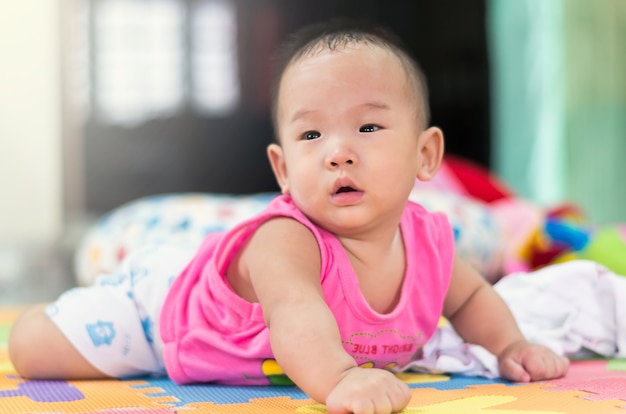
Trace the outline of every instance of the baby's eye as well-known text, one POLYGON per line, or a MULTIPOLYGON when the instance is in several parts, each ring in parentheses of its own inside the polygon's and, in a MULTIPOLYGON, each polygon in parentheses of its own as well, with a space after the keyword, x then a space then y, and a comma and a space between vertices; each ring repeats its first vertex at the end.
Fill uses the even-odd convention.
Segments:
POLYGON ((359 132, 366 132, 364 133, 374 132, 380 129, 380 127, 376 125, 370 124, 366 124, 368 125, 362 125, 364 126, 360 127, 359 132))
POLYGON ((319 138, 321 135, 322 134, 317 131, 307 131, 302 135, 304 140, 311 140, 319 138))

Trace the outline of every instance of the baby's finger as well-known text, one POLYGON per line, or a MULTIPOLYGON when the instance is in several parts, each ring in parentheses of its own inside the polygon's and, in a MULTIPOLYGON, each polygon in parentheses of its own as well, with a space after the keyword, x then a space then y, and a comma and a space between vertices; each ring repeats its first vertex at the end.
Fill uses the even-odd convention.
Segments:
POLYGON ((519 382, 530 382, 531 378, 530 374, 525 370, 523 366, 514 360, 509 358, 507 358, 500 362, 500 375, 512 381, 519 382))
POLYGON ((533 365, 527 365, 526 367, 530 374, 533 381, 551 379, 561 377, 566 373, 569 366, 569 360, 564 357, 556 355, 549 355, 534 361, 533 365))
POLYGON ((350 404, 350 413, 357 414, 374 414, 377 412, 375 406, 375 402, 368 400, 358 400, 350 404))
POLYGON ((374 407, 373 403, 369 400, 359 400, 349 401, 345 400, 341 401, 337 401, 330 399, 326 404, 326 409, 329 414, 346 414, 353 413, 366 414, 370 414, 374 413, 374 407))
POLYGON ((558 365, 557 363, 558 369, 555 376, 556 377, 561 377, 565 375, 569 369, 570 361, 567 357, 563 356, 558 356, 558 365))
POLYGON ((392 393, 389 394, 391 404, 392 412, 396 412, 400 411, 407 406, 412 396, 411 390, 406 383, 398 381, 396 386, 392 393))

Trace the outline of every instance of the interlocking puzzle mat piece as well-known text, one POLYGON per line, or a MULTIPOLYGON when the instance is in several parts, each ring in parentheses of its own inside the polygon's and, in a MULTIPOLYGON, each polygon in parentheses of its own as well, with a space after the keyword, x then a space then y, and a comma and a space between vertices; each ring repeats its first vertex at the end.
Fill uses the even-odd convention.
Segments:
MULTIPOLYGON (((325 413, 325 407, 310 399, 296 387, 277 386, 271 387, 232 387, 213 385, 196 385, 180 386, 167 379, 143 378, 134 380, 80 381, 38 381, 26 380, 17 376, 9 361, 6 346, 9 328, 17 313, 4 313, 0 310, 0 413, 58 414, 63 413, 86 414, 111 414, 264 413, 325 413)), ((626 362, 617 360, 574 361, 567 376, 559 380, 528 384, 514 384, 504 381, 454 375, 432 375, 408 373, 399 375, 412 387, 413 398, 403 414, 474 413, 497 414, 588 414, 592 413, 611 414, 626 414, 626 362)))

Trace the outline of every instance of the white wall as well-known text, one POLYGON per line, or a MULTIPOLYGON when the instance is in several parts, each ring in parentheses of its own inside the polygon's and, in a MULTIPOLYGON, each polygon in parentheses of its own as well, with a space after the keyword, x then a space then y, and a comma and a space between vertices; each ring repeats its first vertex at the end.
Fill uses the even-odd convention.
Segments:
POLYGON ((0 1, 0 243, 7 244, 40 243, 49 242, 59 235, 62 225, 61 144, 61 108, 59 10, 59 0, 0 1))

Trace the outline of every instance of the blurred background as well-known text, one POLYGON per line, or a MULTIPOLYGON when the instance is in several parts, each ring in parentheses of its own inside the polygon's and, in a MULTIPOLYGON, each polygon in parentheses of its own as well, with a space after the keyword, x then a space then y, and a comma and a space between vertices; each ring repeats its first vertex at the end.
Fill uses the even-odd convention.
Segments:
POLYGON ((396 30, 419 61, 429 81, 432 123, 443 128, 448 150, 491 169, 521 196, 547 206, 568 200, 582 207, 592 223, 626 223, 626 47, 626 0, 311 0, 23 0, 0 4, 0 272, 0 304, 34 285, 47 296, 71 283, 71 250, 96 217, 122 204, 147 195, 192 191, 243 194, 277 190, 265 156, 265 146, 273 139, 269 116, 270 56, 282 37, 304 24, 336 16, 351 16, 382 23, 396 30))

